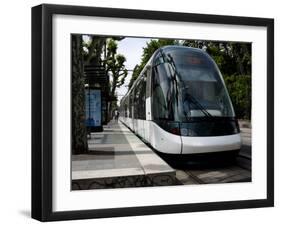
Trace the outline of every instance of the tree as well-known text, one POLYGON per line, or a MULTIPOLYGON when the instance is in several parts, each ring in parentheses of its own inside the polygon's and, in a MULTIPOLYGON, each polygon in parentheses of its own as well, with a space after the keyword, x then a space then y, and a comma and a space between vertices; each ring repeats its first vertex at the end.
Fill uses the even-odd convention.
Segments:
POLYGON ((82 43, 82 35, 72 35, 72 154, 82 154, 88 152, 87 135, 87 130, 85 124, 85 107, 84 76, 83 56, 82 54, 83 50, 82 43))
POLYGON ((122 54, 117 54, 117 50, 118 46, 116 41, 110 38, 107 42, 107 57, 105 60, 106 67, 107 73, 109 73, 112 78, 111 81, 110 96, 112 101, 110 102, 109 107, 109 112, 110 114, 113 109, 113 102, 115 95, 116 88, 118 88, 122 85, 124 84, 126 76, 127 76, 128 72, 125 66, 126 59, 125 56, 121 55, 122 54))
POLYGON ((84 35, 83 42, 83 59, 84 65, 100 65, 102 64, 102 60, 101 57, 104 52, 105 42, 106 44, 106 39, 105 37, 97 36, 99 37, 88 35, 84 35))
POLYGON ((128 85, 129 90, 132 86, 134 82, 137 78, 141 72, 141 70, 144 68, 142 67, 137 64, 134 68, 133 71, 131 79, 128 85))
MULTIPOLYGON (((84 35, 88 39, 87 41, 83 41, 83 53, 84 65, 89 65, 87 64, 96 65, 101 65, 102 63, 106 63, 106 59, 102 60, 102 54, 105 54, 105 49, 108 38, 100 36, 84 35)), ((121 37, 113 37, 110 39, 114 40, 119 41, 125 38, 121 37)))
POLYGON ((236 63, 236 69, 238 73, 238 74, 243 75, 247 74, 251 74, 251 45, 246 43, 232 43, 230 44, 232 53, 236 63))

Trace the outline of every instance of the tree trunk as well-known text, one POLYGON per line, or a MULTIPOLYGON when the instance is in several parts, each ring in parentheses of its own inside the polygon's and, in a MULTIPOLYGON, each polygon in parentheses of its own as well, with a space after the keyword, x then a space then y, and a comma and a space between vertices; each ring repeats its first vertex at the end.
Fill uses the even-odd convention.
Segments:
POLYGON ((113 101, 112 99, 115 95, 116 85, 117 81, 116 80, 116 76, 113 75, 112 87, 111 87, 112 89, 110 93, 111 99, 111 101, 109 103, 109 114, 110 118, 112 118, 113 106, 113 101))
POLYGON ((87 131, 85 123, 85 94, 84 69, 83 65, 82 46, 82 35, 72 35, 72 94, 72 154, 82 154, 88 152, 87 135, 87 131))

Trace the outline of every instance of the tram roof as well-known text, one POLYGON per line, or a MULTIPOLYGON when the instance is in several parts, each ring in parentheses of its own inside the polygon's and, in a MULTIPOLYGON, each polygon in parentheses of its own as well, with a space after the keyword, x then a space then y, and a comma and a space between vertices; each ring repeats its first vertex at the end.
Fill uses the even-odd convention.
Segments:
POLYGON ((163 51, 164 53, 169 51, 172 50, 183 50, 183 49, 191 53, 202 53, 204 55, 208 55, 204 50, 197 48, 190 47, 186 46, 176 45, 169 45, 161 47, 155 51, 151 58, 154 58, 159 51, 163 51))
POLYGON ((187 49, 192 52, 192 51, 199 52, 204 52, 202 49, 191 47, 179 45, 168 45, 160 47, 158 50, 155 51, 157 51, 161 49, 165 51, 167 50, 176 49, 187 49))

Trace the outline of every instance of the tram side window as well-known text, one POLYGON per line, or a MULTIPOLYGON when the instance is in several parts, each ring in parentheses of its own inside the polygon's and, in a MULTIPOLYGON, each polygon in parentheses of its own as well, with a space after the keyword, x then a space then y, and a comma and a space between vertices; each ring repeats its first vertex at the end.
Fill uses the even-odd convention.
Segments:
POLYGON ((139 117, 139 107, 140 91, 140 83, 138 82, 135 87, 134 90, 135 92, 133 104, 134 104, 134 119, 138 119, 139 117))
POLYGON ((139 85, 138 89, 139 87, 140 94, 139 92, 138 107, 138 118, 141 119, 145 120, 146 118, 146 111, 145 107, 146 101, 146 76, 144 75, 140 81, 139 85))
POLYGON ((164 119, 169 119, 169 115, 173 112, 169 112, 167 101, 170 100, 170 94, 171 84, 169 84, 168 77, 164 64, 158 64, 160 65, 154 67, 153 69, 152 82, 152 99, 153 119, 157 120, 164 119))
POLYGON ((125 117, 128 117, 127 112, 128 107, 127 104, 127 99, 128 99, 127 97, 124 101, 123 110, 122 108, 123 112, 123 116, 125 117))
POLYGON ((144 73, 145 85, 146 83, 146 89, 145 94, 146 98, 151 97, 151 81, 150 83, 151 79, 151 67, 149 67, 144 73))
POLYGON ((133 90, 129 95, 129 105, 128 103, 129 107, 129 117, 132 118, 133 112, 133 102, 134 104, 133 99, 133 90))
POLYGON ((125 111, 126 117, 129 117, 129 113, 130 105, 129 100, 129 96, 127 96, 126 101, 126 113, 125 111))

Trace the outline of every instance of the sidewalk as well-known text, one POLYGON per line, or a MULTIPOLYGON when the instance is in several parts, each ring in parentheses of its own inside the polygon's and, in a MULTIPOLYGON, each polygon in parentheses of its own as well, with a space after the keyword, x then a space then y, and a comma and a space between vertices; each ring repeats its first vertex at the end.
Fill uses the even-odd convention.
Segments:
POLYGON ((108 188, 135 187, 172 185, 176 183, 175 174, 176 176, 175 170, 173 169, 159 157, 132 132, 120 122, 111 121, 108 125, 104 126, 104 131, 99 133, 91 133, 91 137, 88 141, 89 149, 90 150, 89 154, 77 155, 72 155, 72 189, 75 190, 85 189, 108 188))

